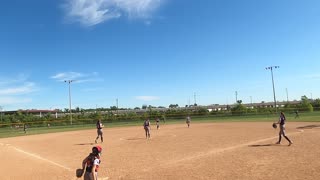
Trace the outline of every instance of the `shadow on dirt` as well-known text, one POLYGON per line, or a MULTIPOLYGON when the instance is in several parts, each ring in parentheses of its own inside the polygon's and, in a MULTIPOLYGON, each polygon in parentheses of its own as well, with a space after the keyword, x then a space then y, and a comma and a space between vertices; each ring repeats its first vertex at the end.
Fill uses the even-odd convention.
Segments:
POLYGON ((297 127, 297 129, 308 129, 319 128, 320 126, 320 125, 309 125, 305 126, 297 127))
POLYGON ((248 145, 248 147, 260 147, 273 146, 275 144, 263 144, 259 145, 248 145))
POLYGON ((147 139, 145 138, 138 137, 136 138, 126 138, 123 140, 127 140, 132 141, 136 140, 147 139))
POLYGON ((81 143, 79 144, 73 144, 76 145, 94 145, 96 143, 81 143))

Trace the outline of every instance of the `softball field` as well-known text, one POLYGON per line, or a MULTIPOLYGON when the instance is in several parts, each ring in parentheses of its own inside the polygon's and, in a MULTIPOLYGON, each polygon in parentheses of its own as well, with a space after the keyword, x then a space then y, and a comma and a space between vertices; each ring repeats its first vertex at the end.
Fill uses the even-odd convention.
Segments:
MULTIPOLYGON (((189 129, 185 123, 170 125, 161 124, 159 130, 152 124, 151 139, 146 141, 143 127, 141 126, 104 129, 104 143, 98 143, 103 149, 99 174, 99 180, 115 180, 119 179, 128 180, 134 179, 149 180, 189 180, 193 179, 228 180, 314 180, 320 178, 320 123, 310 122, 288 122, 286 126, 287 136, 294 141, 291 147, 283 137, 281 145, 275 145, 278 138, 278 129, 273 129, 270 122, 228 122, 224 123, 192 123, 189 129)), ((28 179, 55 180, 76 180, 75 171, 81 167, 81 162, 90 152, 96 136, 96 129, 87 130, 26 136, 0 139, 0 157, 2 161, 0 168, 0 180, 24 180, 28 179)))

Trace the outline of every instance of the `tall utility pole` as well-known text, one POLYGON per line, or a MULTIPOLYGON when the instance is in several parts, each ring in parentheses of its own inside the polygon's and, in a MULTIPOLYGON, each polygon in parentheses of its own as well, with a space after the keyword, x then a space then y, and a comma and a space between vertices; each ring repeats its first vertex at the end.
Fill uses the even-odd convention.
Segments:
POLYGON ((289 102, 288 93, 288 89, 286 88, 287 101, 288 102, 289 102))
POLYGON ((196 93, 194 91, 194 105, 198 104, 196 102, 196 93))
POLYGON ((68 83, 69 87, 69 109, 70 121, 71 126, 72 124, 72 116, 71 101, 71 83, 75 81, 73 80, 65 80, 64 82, 68 83))
POLYGON ((116 98, 116 103, 117 113, 118 115, 118 98, 116 98))
POLYGON ((280 67, 278 66, 270 66, 265 68, 267 69, 265 70, 270 70, 271 72, 272 82, 273 90, 274 102, 274 106, 276 109, 276 113, 277 111, 276 96, 274 84, 273 72, 273 68, 277 69, 278 68, 280 67))
POLYGON ((1 123, 2 121, 2 112, 3 108, 4 107, 0 106, 1 116, 1 123))
POLYGON ((238 101, 238 97, 237 99, 238 93, 239 92, 235 91, 236 100, 236 104, 238 101))
POLYGON ((250 96, 250 102, 252 106, 252 96, 250 96))

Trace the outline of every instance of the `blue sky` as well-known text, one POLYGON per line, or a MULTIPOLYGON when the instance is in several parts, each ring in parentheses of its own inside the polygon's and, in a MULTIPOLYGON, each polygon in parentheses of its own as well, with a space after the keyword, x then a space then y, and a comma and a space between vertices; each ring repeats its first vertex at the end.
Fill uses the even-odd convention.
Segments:
POLYGON ((320 98, 320 35, 320 1, 316 0, 303 1, 293 0, 201 0, 101 0, 12 0, 1 2, 0 10, 0 57, 1 61, 0 82, 0 105, 3 110, 30 109, 63 109, 69 107, 68 85, 64 80, 75 80, 71 85, 72 107, 90 108, 115 106, 118 98, 119 107, 135 108, 143 105, 164 106, 175 104, 182 106, 194 103, 194 94, 196 94, 196 102, 201 105, 218 104, 231 104, 235 102, 235 91, 244 103, 267 101, 273 101, 272 83, 270 70, 264 70, 269 66, 281 66, 274 70, 275 87, 277 100, 282 101, 287 99, 286 88, 290 100, 299 99, 303 95, 314 98, 320 98))

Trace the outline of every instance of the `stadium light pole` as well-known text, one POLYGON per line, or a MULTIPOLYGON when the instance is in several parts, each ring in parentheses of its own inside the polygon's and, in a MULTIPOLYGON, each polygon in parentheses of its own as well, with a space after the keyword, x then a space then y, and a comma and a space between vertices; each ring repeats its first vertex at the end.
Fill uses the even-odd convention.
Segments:
POLYGON ((236 103, 238 102, 238 98, 236 97, 238 97, 238 93, 239 92, 235 91, 236 103))
POLYGON ((274 103, 275 109, 276 107, 276 111, 277 113, 277 109, 276 96, 274 82, 273 73, 273 69, 281 68, 278 66, 270 66, 265 68, 267 69, 265 70, 270 70, 271 72, 272 81, 273 89, 274 103))
POLYGON ((73 80, 65 80, 64 82, 68 83, 69 87, 69 108, 70 122, 72 126, 72 117, 71 102, 71 83, 75 81, 73 80))
POLYGON ((3 108, 4 107, 0 106, 1 116, 1 123, 2 121, 2 112, 3 108))

